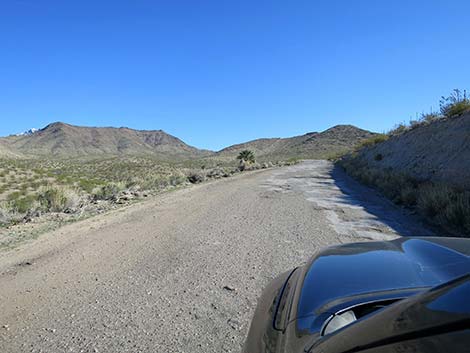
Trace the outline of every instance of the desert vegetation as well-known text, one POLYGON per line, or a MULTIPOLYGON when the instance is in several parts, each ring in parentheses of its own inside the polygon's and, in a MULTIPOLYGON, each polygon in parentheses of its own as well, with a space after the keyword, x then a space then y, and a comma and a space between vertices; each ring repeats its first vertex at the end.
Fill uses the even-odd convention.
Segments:
POLYGON ((0 159, 0 226, 8 226, 20 223, 26 223, 48 214, 60 214, 65 217, 92 214, 135 201, 156 193, 186 185, 198 183, 208 180, 229 177, 241 171, 258 169, 293 163, 289 162, 264 163, 260 165, 255 163, 250 163, 244 168, 240 168, 235 159, 230 163, 220 163, 215 160, 197 160, 174 163, 167 163, 148 157, 125 157, 59 159, 0 159))

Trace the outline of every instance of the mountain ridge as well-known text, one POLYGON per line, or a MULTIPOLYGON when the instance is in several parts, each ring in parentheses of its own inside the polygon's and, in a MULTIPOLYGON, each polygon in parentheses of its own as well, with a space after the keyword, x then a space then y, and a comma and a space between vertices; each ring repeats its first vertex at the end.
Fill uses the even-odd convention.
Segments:
POLYGON ((372 137, 375 133, 349 125, 337 125, 321 132, 309 132, 302 135, 285 138, 267 138, 257 139, 239 144, 233 145, 216 152, 218 156, 223 157, 232 156, 244 149, 252 149, 256 156, 262 159, 268 159, 277 157, 288 158, 326 158, 331 155, 349 150, 355 146, 362 140, 372 137))
POLYGON ((100 156, 107 155, 118 156, 123 155, 136 156, 145 155, 157 157, 163 159, 183 159, 208 158, 233 159, 242 149, 249 149, 254 151, 255 155, 261 159, 298 158, 325 158, 327 154, 337 153, 351 148, 363 139, 372 137, 375 133, 358 128, 352 125, 337 125, 321 132, 309 132, 302 135, 284 138, 261 138, 226 147, 218 151, 203 150, 189 145, 180 139, 162 130, 139 130, 126 127, 100 127, 78 126, 58 121, 50 124, 30 134, 21 134, 0 138, 0 156, 7 157, 42 157, 46 156, 61 157, 100 156))

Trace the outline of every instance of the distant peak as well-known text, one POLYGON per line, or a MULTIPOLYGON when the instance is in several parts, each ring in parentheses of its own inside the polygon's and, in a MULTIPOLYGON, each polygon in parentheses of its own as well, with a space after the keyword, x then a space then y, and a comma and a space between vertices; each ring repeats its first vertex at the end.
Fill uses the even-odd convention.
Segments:
POLYGON ((349 124, 338 124, 340 125, 336 125, 328 129, 328 130, 341 129, 348 129, 352 128, 357 129, 357 127, 349 124))
POLYGON ((21 133, 15 134, 15 136, 27 136, 31 135, 35 133, 40 130, 35 128, 31 128, 31 129, 25 131, 21 133))
POLYGON ((51 123, 47 125, 43 128, 40 130, 46 130, 50 128, 59 128, 67 126, 69 126, 69 125, 62 122, 55 122, 51 123))
POLYGON ((366 131, 353 125, 345 124, 338 124, 340 125, 336 125, 324 131, 325 132, 333 132, 338 131, 336 132, 353 131, 366 131))

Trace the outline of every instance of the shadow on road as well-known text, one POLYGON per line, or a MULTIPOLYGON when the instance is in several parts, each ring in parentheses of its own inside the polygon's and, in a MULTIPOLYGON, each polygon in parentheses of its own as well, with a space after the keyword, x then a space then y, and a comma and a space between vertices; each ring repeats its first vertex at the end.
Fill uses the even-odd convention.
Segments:
POLYGON ((330 175, 336 185, 342 193, 340 202, 346 205, 354 205, 362 208, 368 213, 372 215, 379 221, 385 224, 401 236, 428 236, 435 235, 435 231, 430 229, 432 228, 424 224, 423 220, 409 210, 400 207, 384 197, 376 190, 361 184, 348 175, 340 166, 334 165, 330 171, 330 175))

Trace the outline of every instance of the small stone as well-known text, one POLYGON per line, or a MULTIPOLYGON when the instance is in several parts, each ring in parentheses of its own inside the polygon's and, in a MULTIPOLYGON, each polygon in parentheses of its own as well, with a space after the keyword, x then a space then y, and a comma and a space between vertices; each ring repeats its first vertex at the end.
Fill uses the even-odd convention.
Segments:
POLYGON ((233 287, 227 285, 222 288, 225 290, 230 291, 234 291, 237 290, 233 287))

